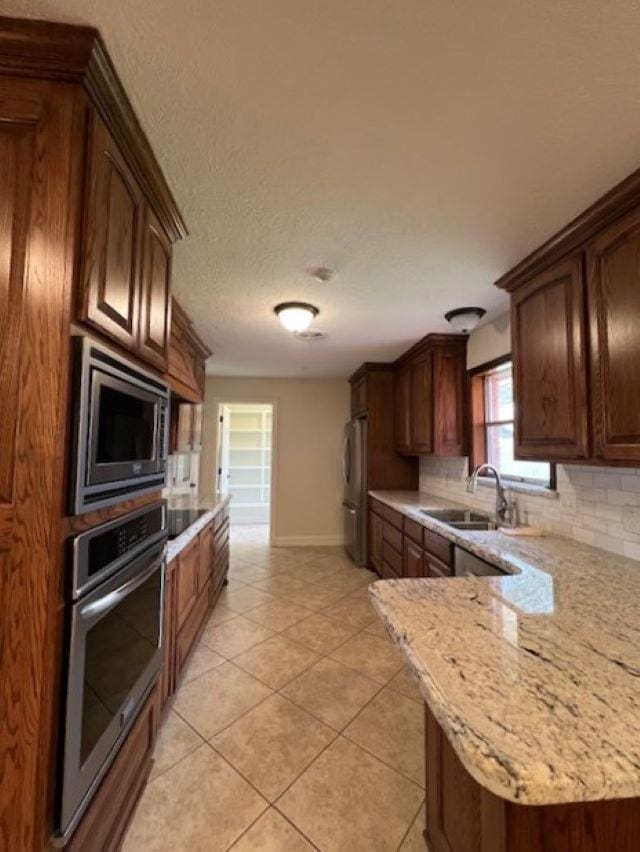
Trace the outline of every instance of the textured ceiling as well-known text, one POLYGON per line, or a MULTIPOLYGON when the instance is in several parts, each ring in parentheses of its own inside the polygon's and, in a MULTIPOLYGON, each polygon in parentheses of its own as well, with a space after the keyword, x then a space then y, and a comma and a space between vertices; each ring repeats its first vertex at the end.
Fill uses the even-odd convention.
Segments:
POLYGON ((285 376, 346 375, 362 361, 392 358, 425 332, 449 330, 441 314, 466 303, 484 306, 494 315, 506 307, 505 297, 490 283, 605 190, 640 165, 640 17, 636 0, 533 0, 516 3, 511 0, 225 0, 139 0, 131 3, 95 0, 0 0, 4 13, 98 25, 185 216, 191 233, 175 252, 175 292, 214 351, 208 370, 216 374, 285 376), (314 344, 294 339, 279 326, 271 311, 276 302, 304 298, 321 308, 315 325, 329 334, 328 339, 314 344), (312 282, 304 270, 320 264, 336 268, 338 275, 328 286, 312 282))

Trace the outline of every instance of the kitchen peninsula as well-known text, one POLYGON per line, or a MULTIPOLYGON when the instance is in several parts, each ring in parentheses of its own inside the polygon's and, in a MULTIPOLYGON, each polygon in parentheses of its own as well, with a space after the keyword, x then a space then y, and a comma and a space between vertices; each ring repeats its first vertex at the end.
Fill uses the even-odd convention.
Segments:
POLYGON ((548 848, 552 837, 554 850, 636 850, 640 819, 640 652, 639 573, 634 561, 554 535, 537 538, 512 538, 500 532, 463 532, 424 515, 420 509, 452 506, 446 501, 416 492, 372 492, 371 497, 403 518, 497 566, 505 576, 391 580, 374 584, 370 590, 375 606, 410 667, 427 704, 427 836, 434 852, 480 850, 523 852, 548 848))

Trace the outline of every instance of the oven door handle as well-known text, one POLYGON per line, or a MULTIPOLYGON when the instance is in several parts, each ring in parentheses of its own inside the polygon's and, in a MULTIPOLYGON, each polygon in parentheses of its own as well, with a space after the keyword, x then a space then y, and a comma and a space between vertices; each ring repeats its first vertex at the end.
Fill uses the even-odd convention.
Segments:
POLYGON ((115 590, 107 594, 101 598, 81 608, 80 613, 81 617, 86 620, 107 611, 146 581, 157 569, 164 559, 164 553, 160 558, 156 559, 142 574, 136 576, 115 590))

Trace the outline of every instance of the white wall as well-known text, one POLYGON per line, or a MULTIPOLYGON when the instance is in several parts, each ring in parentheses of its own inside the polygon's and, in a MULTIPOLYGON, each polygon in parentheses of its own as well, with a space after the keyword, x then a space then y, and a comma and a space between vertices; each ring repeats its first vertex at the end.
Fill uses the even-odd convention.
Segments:
POLYGON ((200 480, 202 494, 206 496, 212 492, 215 480, 217 437, 217 401, 234 402, 275 402, 274 461, 274 487, 271 497, 274 503, 275 527, 272 531, 273 543, 277 545, 316 544, 337 545, 342 543, 342 498, 341 467, 343 428, 349 417, 349 386, 346 379, 308 379, 226 378, 206 377, 203 443, 200 480))
POLYGON ((469 335, 467 350, 467 368, 471 369, 482 364, 492 361, 504 355, 509 354, 511 350, 510 321, 509 312, 478 328, 469 335))
MULTIPOLYGON (((632 468, 607 468, 573 465, 557 465, 557 492, 543 495, 518 492, 510 495, 517 503, 520 510, 520 521, 617 553, 640 559, 640 470, 632 468)), ((422 457, 420 461, 420 490, 492 512, 496 495, 493 487, 480 486, 474 495, 466 493, 464 480, 468 472, 468 459, 431 459, 422 457)), ((495 321, 479 328, 469 336, 467 361, 469 369, 511 352, 509 318, 507 313, 495 321)))

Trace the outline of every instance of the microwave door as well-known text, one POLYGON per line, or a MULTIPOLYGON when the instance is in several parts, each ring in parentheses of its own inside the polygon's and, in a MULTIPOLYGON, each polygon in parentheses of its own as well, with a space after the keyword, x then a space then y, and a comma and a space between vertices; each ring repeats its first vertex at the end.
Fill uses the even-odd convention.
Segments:
POLYGON ((161 420, 157 396, 111 375, 95 371, 92 378, 89 444, 89 464, 87 472, 87 485, 95 485, 157 472, 158 448, 161 442, 159 433, 161 420))

